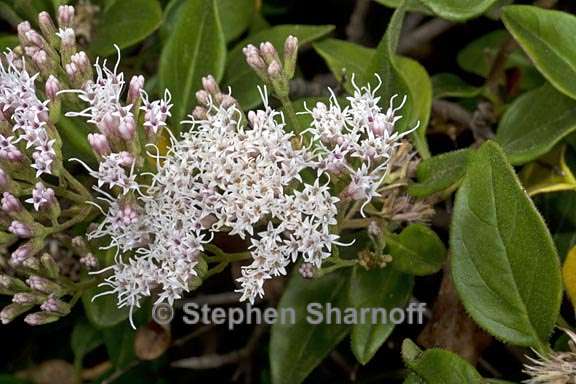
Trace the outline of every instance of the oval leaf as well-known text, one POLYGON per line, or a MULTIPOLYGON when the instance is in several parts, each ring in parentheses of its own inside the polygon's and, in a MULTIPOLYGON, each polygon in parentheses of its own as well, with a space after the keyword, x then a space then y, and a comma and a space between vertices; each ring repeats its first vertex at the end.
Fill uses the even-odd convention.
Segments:
POLYGON ((482 384, 484 381, 478 372, 465 360, 459 356, 449 351, 438 349, 430 349, 425 351, 415 360, 408 364, 409 368, 420 378, 427 384, 482 384))
POLYGON ((552 85, 547 84, 542 87, 524 94, 514 101, 505 114, 499 124, 495 140, 502 146, 512 164, 516 165, 525 163, 535 159, 551 150, 553 146, 570 133, 576 130, 576 101, 557 91, 552 85))
POLYGON ((461 21, 478 16, 488 10, 497 0, 420 0, 422 3, 439 16, 446 19, 457 21, 461 21))
POLYGON ((315 325, 306 320, 308 303, 329 303, 334 307, 344 308, 347 304, 348 291, 350 276, 348 271, 331 273, 321 278, 310 280, 305 280, 298 274, 293 275, 283 295, 278 307, 279 313, 285 308, 293 308, 296 320, 294 324, 277 322, 272 326, 270 345, 270 360, 272 375, 272 383, 277 384, 300 384, 307 376, 338 343, 347 335, 350 329, 349 325, 323 323, 315 325))
POLYGON ((507 28, 530 57, 543 75, 560 91, 571 97, 576 99, 576 47, 573 42, 576 31, 576 17, 564 12, 543 9, 532 6, 508 6, 503 9, 502 18, 507 28))
POLYGON ((98 23, 95 29, 93 39, 90 44, 90 49, 95 55, 106 56, 114 53, 114 43, 121 48, 129 47, 141 41, 157 29, 162 21, 162 11, 158 0, 122 0, 116 2, 101 14, 98 14, 98 23))
MULTIPOLYGON (((168 88, 172 93, 174 104, 172 115, 172 121, 179 122, 193 109, 195 92, 201 87, 201 77, 211 74, 217 79, 221 78, 224 67, 226 52, 225 40, 214 0, 190 0, 182 7, 174 29, 162 52, 159 71, 161 88, 168 88)), ((178 124, 171 125, 175 128, 178 124)))
MULTIPOLYGON (((353 270, 350 285, 350 303, 357 308, 383 308, 388 311, 394 308, 403 308, 411 297, 413 285, 413 278, 409 275, 396 271, 392 268, 375 269, 367 271, 358 267, 353 270)), ((355 324, 352 329, 351 338, 352 350, 358 361, 362 364, 368 363, 396 326, 392 323, 380 323, 370 318, 365 324, 355 324)))
POLYGON ((471 150, 469 149, 460 150, 444 153, 425 160, 419 164, 416 172, 418 183, 409 186, 408 192, 415 197, 425 197, 445 190, 453 187, 460 183, 466 172, 466 167, 471 150))
POLYGON ((499 146, 493 142, 486 142, 471 158, 465 179, 456 196, 451 232, 451 246, 453 254, 451 266, 455 285, 466 309, 477 323, 498 338, 517 345, 539 347, 545 343, 557 319, 562 292, 559 261, 549 232, 532 202, 522 188, 513 170, 499 146))
POLYGON ((388 251, 392 257, 391 267, 403 272, 415 275, 427 275, 435 273, 441 269, 446 257, 446 249, 443 243, 435 232, 426 226, 421 224, 412 224, 403 230, 400 235, 393 235, 385 239, 388 247, 388 251))

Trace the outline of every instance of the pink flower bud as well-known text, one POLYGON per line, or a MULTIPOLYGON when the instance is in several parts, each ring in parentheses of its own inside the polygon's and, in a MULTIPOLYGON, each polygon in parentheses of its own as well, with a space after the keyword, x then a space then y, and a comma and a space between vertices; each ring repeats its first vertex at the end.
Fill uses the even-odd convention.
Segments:
POLYGON ((120 121, 119 117, 115 116, 110 113, 107 113, 103 118, 101 122, 98 126, 103 134, 107 136, 115 136, 117 131, 117 129, 120 123, 120 121))
POLYGON ((140 97, 140 93, 144 86, 145 78, 141 75, 137 75, 133 76, 130 82, 127 98, 128 104, 134 104, 139 97, 140 97))
POLYGON ((120 157, 119 158, 119 164, 122 166, 127 167, 131 167, 135 160, 133 155, 127 151, 123 151, 119 153, 120 157))
POLYGON ((205 90, 209 93, 214 96, 215 95, 221 93, 217 83, 215 79, 212 75, 208 75, 208 76, 202 78, 202 82, 204 90, 205 90))
POLYGON ((193 111, 192 114, 193 117, 198 120, 204 120, 207 118, 208 114, 206 108, 200 106, 196 106, 193 111))
POLYGON ((80 259, 80 263, 83 265, 88 269, 93 269, 97 267, 98 265, 98 261, 96 257, 91 253, 87 253, 85 256, 80 259))
POLYGON ((52 43, 55 42, 56 35, 57 31, 55 26, 48 12, 43 11, 38 14, 38 23, 41 30, 47 40, 52 43))
POLYGON ((37 32, 35 30, 31 29, 25 33, 26 38, 29 43, 34 45, 38 47, 39 48, 44 48, 45 46, 45 42, 41 35, 37 32))
POLYGON ((0 168, 0 190, 5 189, 7 189, 9 185, 9 178, 5 171, 4 170, 0 168))
POLYGON ((28 243, 26 243, 15 250, 11 255, 11 260, 14 265, 21 265, 27 258, 31 257, 32 253, 32 248, 33 248, 32 244, 28 243))
POLYGON ((285 55, 292 55, 297 52, 298 46, 298 40, 295 36, 289 35, 285 42, 284 49, 285 55))
POLYGON ((61 315, 67 315, 70 311, 70 306, 66 303, 59 299, 51 295, 47 300, 43 302, 40 308, 42 311, 49 312, 61 315))
POLYGON ((12 303, 2 309, 0 313, 0 320, 3 324, 7 324, 14 320, 16 317, 32 308, 32 305, 24 305, 20 304, 12 303))
POLYGON ((46 296, 42 295, 42 294, 26 292, 20 292, 22 293, 17 293, 13 296, 12 301, 13 303, 22 304, 29 304, 34 305, 43 303, 45 300, 46 296))
POLYGON ((47 324, 58 320, 59 316, 46 312, 35 312, 37 313, 32 313, 27 315, 24 319, 25 322, 30 325, 34 326, 47 324))
POLYGON ((111 149, 107 139, 105 135, 96 133, 89 133, 88 136, 88 140, 95 153, 101 156, 105 156, 111 153, 111 149))
POLYGON ((32 30, 30 23, 27 21, 26 21, 19 23, 17 26, 18 35, 22 46, 26 46, 29 42, 26 36, 27 33, 32 30))
POLYGON ((120 137, 125 140, 128 141, 132 140, 135 134, 136 129, 136 125, 134 119, 130 116, 126 116, 120 123, 117 129, 117 131, 120 137))
POLYGON ((268 67, 267 72, 271 79, 278 79, 282 71, 282 69, 278 61, 274 60, 273 60, 268 67))
POLYGON ((16 220, 14 220, 10 225, 8 228, 8 231, 22 238, 28 238, 32 237, 32 231, 29 226, 23 223, 16 220))
POLYGON ((206 91, 204 90, 198 90, 195 95, 198 102, 203 105, 205 106, 209 106, 211 102, 210 100, 211 100, 210 94, 206 91))
POLYGON ((3 197, 1 201, 3 211, 9 214, 13 214, 21 211, 23 208, 20 202, 15 196, 8 192, 4 192, 3 197))
POLYGON ((46 82, 45 87, 45 92, 47 96, 51 101, 55 101, 57 95, 60 90, 60 83, 58 79, 54 76, 50 75, 46 82))
POLYGON ((26 282, 30 288, 37 291, 42 292, 47 294, 58 293, 62 291, 62 289, 60 285, 50 280, 43 277, 33 275, 28 278, 26 282))
POLYGON ((74 15, 75 11, 73 6, 67 5, 61 5, 58 9, 58 13, 57 17, 59 26, 62 28, 68 27, 72 26, 72 25, 74 21, 74 15))
POLYGON ((76 43, 76 36, 74 30, 71 28, 64 28, 66 29, 61 29, 57 34, 59 38, 60 36, 61 42, 61 46, 64 48, 71 48, 75 47, 76 43))

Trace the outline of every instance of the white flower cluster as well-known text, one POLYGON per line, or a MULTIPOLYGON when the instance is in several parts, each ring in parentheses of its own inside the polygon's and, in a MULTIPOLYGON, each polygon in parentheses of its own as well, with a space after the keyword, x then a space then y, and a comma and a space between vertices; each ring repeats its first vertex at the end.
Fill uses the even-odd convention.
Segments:
POLYGON ((415 130, 418 126, 404 133, 400 133, 395 130, 395 123, 403 117, 395 115, 403 106, 406 100, 406 96, 398 107, 394 106, 395 95, 391 98, 389 108, 384 112, 378 104, 380 100, 376 93, 381 85, 380 78, 376 75, 380 84, 372 90, 370 85, 360 88, 354 84, 355 90, 353 96, 346 97, 350 105, 342 108, 333 92, 328 106, 319 101, 312 110, 307 109, 306 113, 312 115, 311 127, 305 131, 311 134, 322 169, 337 175, 349 174, 351 181, 344 193, 344 197, 359 201, 365 201, 363 207, 370 202, 372 198, 380 196, 378 189, 389 171, 389 161, 403 137, 415 130), (352 166, 360 160, 360 166, 352 166))
POLYGON ((282 114, 269 107, 265 98, 265 108, 248 114, 250 127, 245 127, 241 122, 242 113, 234 106, 211 106, 205 120, 191 122, 194 127, 178 141, 173 140, 171 149, 165 157, 157 156, 162 163, 151 184, 138 198, 131 201, 109 197, 110 208, 105 219, 91 237, 111 236, 113 246, 123 253, 130 251, 136 256, 127 262, 118 258, 113 274, 106 282, 118 296, 120 305, 138 306, 140 298, 150 294, 151 289, 158 288, 161 292, 158 301, 172 302, 188 289, 188 281, 196 274, 195 267, 204 243, 211 240, 211 234, 221 231, 251 239, 252 263, 242 269, 241 285, 242 299, 252 301, 263 294, 263 282, 273 276, 286 275, 286 266, 300 258, 319 267, 324 259, 329 256, 338 236, 331 234, 330 226, 336 224, 336 197, 332 196, 327 186, 319 184, 320 173, 313 184, 303 183, 300 173, 306 169, 316 176, 316 164, 306 149, 294 149, 291 141, 293 135, 286 132, 282 114), (255 228, 267 228, 256 233, 255 228))
POLYGON ((35 80, 37 75, 31 76, 26 70, 24 60, 16 58, 12 52, 4 53, 4 59, 0 64, 0 119, 13 122, 11 135, 7 137, 0 133, 0 159, 10 161, 22 161, 25 157, 15 144, 21 141, 26 142, 26 148, 33 148, 32 156, 33 160, 32 167, 36 169, 37 177, 44 173, 51 174, 56 154, 54 147, 55 140, 50 138, 47 130, 48 116, 47 101, 43 102, 36 96, 35 80))

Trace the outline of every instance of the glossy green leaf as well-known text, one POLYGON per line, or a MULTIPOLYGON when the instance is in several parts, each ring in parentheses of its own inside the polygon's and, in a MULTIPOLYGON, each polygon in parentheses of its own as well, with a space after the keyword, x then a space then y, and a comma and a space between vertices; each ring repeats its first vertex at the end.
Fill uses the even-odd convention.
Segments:
POLYGON ((283 295, 278 307, 279 312, 286 308, 293 308, 296 316, 295 323, 277 321, 272 327, 270 345, 270 360, 272 380, 272 384, 300 384, 308 375, 350 331, 350 326, 343 324, 328 324, 324 322, 316 325, 307 320, 307 316, 311 316, 308 320, 317 320, 316 313, 306 311, 309 303, 330 303, 333 307, 346 308, 347 304, 350 275, 349 271, 331 273, 321 278, 310 280, 304 280, 298 273, 293 275, 283 295))
POLYGON ((113 327, 103 329, 102 332, 103 338, 108 354, 116 369, 121 369, 126 367, 135 359, 134 344, 135 331, 125 321, 113 327))
MULTIPOLYGON (((350 283, 350 303, 357 308, 383 308, 388 311, 394 308, 403 308, 411 297, 413 285, 413 277, 388 267, 368 271, 360 267, 356 267, 353 271, 350 283)), ((380 323, 374 319, 369 318, 365 324, 355 324, 352 329, 351 338, 352 351, 361 364, 367 364, 395 328, 395 323, 380 323)))
POLYGON ((353 75, 364 77, 365 64, 371 61, 374 54, 374 49, 367 48, 357 44, 341 40, 328 38, 313 43, 313 47, 326 62, 330 70, 337 80, 344 83, 344 87, 349 93, 353 93, 354 89, 351 81, 353 75))
POLYGON ((73 329, 70 341, 72 350, 74 354, 74 363, 77 368, 81 367, 84 356, 99 346, 103 343, 102 335, 100 331, 92 326, 89 322, 84 320, 77 322, 73 329))
POLYGON ((441 17, 449 20, 460 21, 472 18, 480 15, 489 9, 494 4, 496 0, 420 0, 420 2, 429 8, 432 12, 441 17))
POLYGON ((390 20, 386 31, 377 48, 372 60, 367 67, 363 77, 359 82, 363 84, 370 83, 375 84, 374 78, 376 73, 382 81, 377 93, 385 104, 394 94, 406 95, 407 99, 401 113, 406 117, 396 122, 396 129, 402 133, 414 127, 417 122, 421 120, 420 127, 414 134, 416 146, 422 157, 428 157, 429 153, 425 139, 425 133, 431 100, 431 83, 425 70, 417 63, 411 59, 401 58, 395 54, 401 29, 406 10, 401 7, 396 10, 390 20))
POLYGON ((479 95, 481 91, 481 88, 470 85, 462 80, 460 77, 450 73, 441 73, 431 77, 433 92, 433 96, 435 99, 440 98, 447 98, 451 97, 460 98, 471 98, 479 95))
POLYGON ((541 212, 552 234, 560 256, 563 259, 570 249, 576 245, 576 192, 572 191, 563 191, 537 196, 535 199, 540 212, 541 212))
POLYGON ((564 137, 576 129, 576 102, 558 91, 547 83, 542 87, 522 95, 510 106, 500 122, 495 140, 502 146, 512 164, 522 164, 535 159, 549 151, 564 137))
POLYGON ((438 349, 430 349, 425 351, 415 360, 407 365, 413 371, 428 384, 482 384, 484 381, 478 372, 465 360, 459 356, 446 350, 438 349))
POLYGON ((479 325, 498 338, 510 343, 524 346, 543 347, 558 317, 562 290, 559 261, 553 242, 544 222, 520 184, 502 149, 494 142, 488 141, 470 159, 466 176, 456 196, 450 237, 452 254, 451 262, 453 279, 457 290, 467 311, 479 325))
POLYGON ((172 93, 172 99, 174 103, 172 114, 173 128, 176 128, 178 122, 191 112, 195 103, 195 92, 201 88, 201 77, 211 74, 217 79, 221 78, 224 68, 226 53, 225 41, 216 5, 214 0, 190 0, 182 7, 175 27, 162 52, 159 71, 161 88, 168 88, 172 93))
POLYGON ((123 0, 116 2, 101 14, 98 14, 98 23, 95 29, 93 39, 90 44, 90 49, 95 55, 106 56, 115 53, 114 43, 122 49, 133 45, 141 41, 148 36, 158 28, 162 20, 162 11, 158 0, 123 0))
POLYGON ((278 49, 283 49, 285 39, 290 35, 296 36, 299 40, 300 46, 307 44, 328 34, 335 28, 330 25, 310 26, 300 25, 281 25, 261 31, 251 36, 239 43, 230 51, 226 66, 226 72, 223 83, 231 87, 233 95, 245 110, 254 108, 262 102, 257 87, 263 83, 251 68, 246 64, 244 55, 241 50, 248 44, 259 44, 265 41, 269 41, 278 49))
MULTIPOLYGON (((255 15, 255 6, 256 0, 216 0, 216 4, 218 9, 218 13, 224 36, 227 42, 232 41, 240 36, 248 27, 251 23, 255 15)), ((171 0, 165 8, 165 20, 161 27, 160 33, 163 38, 168 38, 173 30, 182 7, 188 0, 171 0)))
POLYGON ((533 6, 509 6, 504 8, 502 18, 507 28, 529 56, 545 78, 560 91, 571 97, 576 99, 576 47, 573 42, 576 31, 576 17, 564 12, 543 9, 533 6))
POLYGON ((377 0, 375 1, 387 7, 394 8, 398 8, 404 3, 407 10, 429 14, 431 11, 419 0, 377 0))
MULTIPOLYGON (((496 30, 485 35, 472 42, 459 52, 457 56, 457 60, 460 67, 467 71, 486 78, 501 46, 510 36, 506 30, 496 30)), ((515 48, 510 53, 507 58, 504 69, 517 68, 520 72, 520 89, 531 89, 542 85, 545 81, 538 71, 534 67, 529 59, 520 48, 515 48)))
POLYGON ((105 287, 103 288, 94 288, 87 290, 82 297, 85 312, 87 317, 93 325, 100 328, 104 328, 113 326, 128 318, 129 312, 126 307, 120 309, 117 307, 115 295, 107 295, 98 297, 94 300, 91 299, 96 295, 108 290, 110 289, 105 287))
POLYGON ((457 186, 465 175, 467 162, 471 152, 470 148, 461 150, 448 152, 422 161, 417 168, 417 176, 418 182, 409 186, 408 192, 415 197, 425 197, 445 190, 457 186))
POLYGON ((4 51, 8 48, 12 49, 12 48, 16 47, 19 43, 19 38, 15 35, 0 35, 0 51, 4 51))
POLYGON ((392 234, 386 238, 388 252, 393 258, 391 265, 393 268, 403 272, 415 275, 427 275, 435 273, 441 269, 446 258, 446 247, 435 232, 423 224, 412 224, 404 229, 399 235, 392 234))
POLYGON ((413 101, 409 117, 409 121, 419 122, 419 126, 414 135, 414 144, 418 151, 421 157, 425 159, 430 157, 429 151, 426 139, 426 130, 430 117, 432 102, 432 85, 431 80, 427 72, 423 66, 413 59, 402 57, 397 57, 397 63, 399 71, 404 77, 410 93, 409 94, 413 101))

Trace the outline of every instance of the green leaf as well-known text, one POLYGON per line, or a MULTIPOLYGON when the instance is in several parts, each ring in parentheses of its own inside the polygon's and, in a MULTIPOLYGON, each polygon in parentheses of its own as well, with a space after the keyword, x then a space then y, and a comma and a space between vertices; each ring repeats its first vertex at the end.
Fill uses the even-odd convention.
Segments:
POLYGON ((115 295, 107 295, 98 297, 94 300, 91 299, 96 295, 110 289, 105 287, 100 287, 98 288, 92 288, 88 290, 83 294, 82 299, 86 315, 92 324, 100 328, 104 328, 113 326, 128 318, 129 312, 126 307, 120 309, 117 307, 115 295))
POLYGON ((430 9, 423 5, 420 0, 377 0, 375 1, 387 7, 394 8, 398 8, 404 4, 408 11, 419 12, 427 14, 431 13, 430 9))
POLYGON ((286 38, 290 35, 294 35, 298 38, 300 46, 307 44, 328 34, 335 28, 330 25, 307 26, 303 25, 280 25, 269 29, 264 30, 250 36, 246 39, 239 43, 229 52, 229 56, 226 65, 226 72, 223 83, 231 87, 233 95, 245 110, 252 109, 261 103, 261 99, 257 87, 263 83, 251 68, 246 64, 244 55, 241 50, 248 44, 259 44, 265 41, 269 41, 278 49, 282 49, 286 38))
POLYGON ((422 161, 418 166, 416 174, 419 183, 409 185, 408 192, 415 197, 425 197, 445 190, 457 186, 465 175, 467 162, 471 152, 470 148, 461 150, 444 153, 422 161))
POLYGON ((413 371, 428 384, 480 384, 484 382, 479 373, 465 360, 459 356, 446 350, 438 349, 430 349, 425 351, 415 360, 408 364, 409 368, 413 371))
POLYGON ((322 360, 350 331, 350 326, 343 324, 328 324, 324 321, 316 325, 311 323, 318 319, 315 313, 307 311, 308 303, 331 304, 333 308, 347 308, 347 303, 350 275, 349 271, 338 271, 313 280, 305 280, 296 273, 292 277, 283 295, 278 307, 279 313, 286 309, 293 308, 295 315, 295 323, 278 321, 271 327, 270 358, 272 380, 273 384, 300 384, 308 375, 322 360))
POLYGON ((423 224, 412 224, 405 228, 400 235, 392 235, 387 237, 386 240, 388 251, 393 258, 391 264, 392 267, 402 272, 420 276, 432 274, 437 272, 441 269, 446 257, 446 248, 441 240, 435 232, 423 224))
MULTIPOLYGON (((350 284, 349 301, 356 309, 367 308, 383 308, 387 311, 397 308, 403 308, 410 299, 413 286, 413 278, 409 275, 397 271, 389 267, 367 271, 362 268, 356 267, 353 271, 350 284)), ((381 323, 376 319, 368 317, 365 323, 355 324, 352 329, 351 338, 352 351, 361 364, 367 364, 393 331, 395 324, 391 323, 381 323)))
MULTIPOLYGON (((255 0, 216 0, 220 22, 226 42, 232 41, 240 36, 248 27, 255 16, 255 0)), ((174 29, 178 16, 181 11, 183 6, 188 0, 171 0, 165 8, 165 20, 162 24, 160 32, 163 39, 169 37, 174 29)))
POLYGON ((448 20, 461 21, 475 17, 480 15, 489 9, 494 4, 496 0, 419 0, 437 15, 448 20))
POLYGON ((0 35, 0 51, 4 51, 8 48, 12 49, 18 45, 19 44, 19 40, 17 36, 15 35, 10 35, 2 34, 4 35, 0 35))
POLYGON ((0 384, 28 384, 32 383, 30 381, 21 379, 8 374, 0 374, 0 384))
POLYGON ((549 151, 564 137, 576 129, 576 102, 558 91, 547 83, 542 87, 524 94, 514 101, 505 114, 499 124, 495 140, 502 146, 512 164, 523 164, 535 159, 549 151))
POLYGON ((102 335, 100 331, 92 326, 89 322, 83 320, 75 324, 73 329, 70 341, 72 350, 74 354, 74 363, 76 368, 78 369, 82 367, 82 361, 85 355, 95 349, 103 343, 102 335))
POLYGON ((560 91, 571 97, 576 99, 576 47, 573 42, 576 31, 576 17, 564 12, 543 9, 532 6, 508 6, 503 8, 502 18, 506 26, 546 79, 560 91))
POLYGON ((38 14, 42 11, 47 11, 51 13, 55 9, 51 1, 52 0, 13 0, 13 8, 22 18, 26 20, 30 20, 31 23, 36 24, 38 14))
POLYGON ((414 372, 410 372, 406 377, 404 381, 403 380, 403 384, 426 384, 426 382, 416 374, 414 372))
POLYGON ((218 8, 221 23, 226 41, 229 42, 239 37, 249 26, 254 16, 256 0, 217 0, 216 4, 218 8))
POLYGON ((413 101, 409 119, 411 121, 418 121, 420 125, 414 134, 414 143, 421 157, 429 159, 430 155, 426 139, 426 130, 430 117, 432 102, 432 84, 429 76, 424 67, 414 60, 409 58, 402 57, 398 57, 397 62, 398 68, 400 72, 404 77, 409 90, 409 94, 413 101))
POLYGON ((213 75, 217 80, 221 78, 224 68, 226 53, 225 41, 216 5, 214 0, 190 0, 182 7, 175 27, 162 52, 159 71, 161 88, 168 88, 172 93, 172 98, 174 105, 172 113, 173 129, 177 129, 178 123, 191 111, 195 101, 194 96, 196 91, 201 88, 201 78, 209 74, 213 75))
POLYGON ((102 331, 104 342, 106 346, 108 354, 116 369, 122 369, 126 367, 135 359, 134 344, 135 331, 125 322, 122 322, 113 327, 103 329, 102 331))
POLYGON ((374 49, 367 48, 357 44, 337 39, 327 38, 312 44, 316 51, 326 62, 331 72, 339 82, 344 82, 344 87, 349 93, 353 93, 354 89, 351 81, 353 75, 364 77, 365 64, 371 61, 374 54, 374 49))
MULTIPOLYGON (((504 30, 496 30, 481 37, 471 43, 458 53, 457 59, 459 66, 465 70, 483 77, 487 78, 492 64, 495 59, 500 48, 509 37, 509 33, 504 30)), ((506 69, 515 68, 521 71, 520 89, 530 89, 543 85, 544 79, 534 67, 531 62, 519 48, 515 48, 508 56, 504 68, 506 69)))
POLYGON ((405 118, 398 121, 396 128, 399 132, 404 132, 412 128, 421 119, 420 129, 414 134, 416 146, 421 155, 426 158, 429 154, 425 138, 425 131, 430 111, 431 95, 431 84, 427 74, 421 66, 412 60, 398 57, 395 52, 406 10, 401 6, 394 13, 390 20, 386 31, 377 48, 374 56, 360 82, 361 84, 374 83, 374 74, 378 75, 382 81, 377 93, 383 102, 390 99, 394 94, 406 95, 407 99, 403 111, 405 118))
POLYGON ((402 359, 406 365, 409 365, 416 361, 422 353, 422 349, 411 340, 409 339, 404 339, 401 346, 401 353, 402 359))
POLYGON ((553 242, 544 222, 520 184, 504 153, 496 143, 489 141, 471 156, 464 181, 456 196, 450 237, 452 253, 451 266, 455 286, 467 311, 479 325, 498 338, 513 344, 538 348, 544 345, 558 317, 562 291, 559 262, 553 242))
POLYGON ((61 115, 57 123, 57 128, 62 139, 63 145, 62 150, 66 159, 74 157, 81 159, 89 165, 95 165, 97 162, 94 152, 88 142, 87 137, 91 130, 87 123, 82 120, 69 118, 61 115))
POLYGON ((441 73, 431 77, 433 92, 433 97, 436 99, 452 97, 459 98, 471 98, 479 95, 481 91, 481 88, 472 86, 463 81, 460 77, 450 73, 441 73))
POLYGON ((94 32, 94 37, 90 44, 90 49, 95 55, 106 56, 115 52, 114 43, 122 49, 136 44, 144 39, 158 28, 162 20, 162 11, 158 0, 122 0, 116 2, 102 13, 98 15, 98 23, 94 32))

